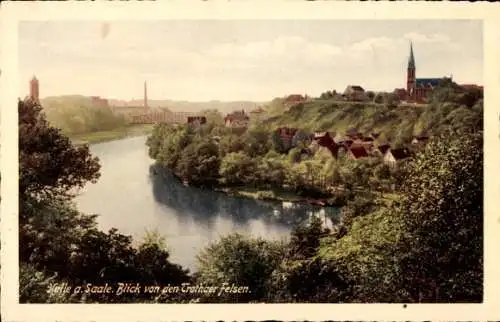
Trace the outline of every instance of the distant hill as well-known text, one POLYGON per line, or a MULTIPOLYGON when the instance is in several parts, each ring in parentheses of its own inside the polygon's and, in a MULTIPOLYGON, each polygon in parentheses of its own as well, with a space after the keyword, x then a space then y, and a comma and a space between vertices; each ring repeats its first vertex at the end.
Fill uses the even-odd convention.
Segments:
MULTIPOLYGON (((185 101, 163 100, 148 100, 148 106, 154 108, 166 108, 174 112, 198 112, 209 109, 216 109, 224 114, 229 113, 235 110, 243 109, 248 112, 267 103, 268 102, 236 101, 218 101, 196 102, 185 101)), ((92 100, 90 96, 76 95, 62 95, 60 96, 54 96, 46 97, 41 99, 42 106, 49 109, 53 107, 62 106, 68 104, 73 105, 88 106, 92 106, 92 100)), ((109 99, 108 102, 110 107, 143 107, 143 100, 138 99, 127 101, 123 100, 109 99)))
MULTIPOLYGON (((162 100, 148 100, 148 107, 165 107, 174 112, 198 112, 209 109, 216 109, 223 113, 229 113, 235 110, 242 109, 249 111, 265 103, 262 102, 240 101, 218 101, 196 102, 184 101, 162 100)), ((119 100, 109 100, 110 105, 119 107, 124 106, 143 106, 143 100, 137 100, 125 101, 119 100)))

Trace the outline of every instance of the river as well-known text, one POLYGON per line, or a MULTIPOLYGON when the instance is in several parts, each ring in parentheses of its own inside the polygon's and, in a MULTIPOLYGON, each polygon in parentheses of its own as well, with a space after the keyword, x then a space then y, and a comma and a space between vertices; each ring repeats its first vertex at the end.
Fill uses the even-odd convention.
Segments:
POLYGON ((92 154, 99 157, 101 166, 101 176, 97 184, 88 184, 75 200, 80 211, 90 214, 99 214, 97 220, 100 228, 107 231, 111 228, 116 228, 123 234, 132 235, 135 241, 142 241, 146 231, 156 230, 166 238, 171 261, 196 272, 196 254, 207 245, 225 235, 234 232, 270 239, 287 239, 294 223, 307 219, 312 214, 320 214, 330 226, 332 219, 338 218, 338 208, 319 208, 307 205, 294 205, 290 203, 263 201, 229 196, 223 193, 183 185, 165 170, 160 169, 148 155, 145 136, 141 136, 91 145, 90 149, 92 154))

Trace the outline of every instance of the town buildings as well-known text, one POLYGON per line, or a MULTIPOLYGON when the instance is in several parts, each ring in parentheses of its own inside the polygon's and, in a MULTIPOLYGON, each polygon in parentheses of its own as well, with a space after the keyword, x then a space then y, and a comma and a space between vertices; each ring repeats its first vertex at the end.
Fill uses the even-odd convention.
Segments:
POLYGON ((187 123, 192 126, 197 127, 207 123, 207 120, 205 116, 188 116, 187 119, 187 123))
POLYGON ((244 110, 240 110, 242 111, 235 111, 229 114, 224 118, 224 122, 226 126, 233 128, 244 128, 248 127, 250 120, 249 116, 246 114, 244 110))

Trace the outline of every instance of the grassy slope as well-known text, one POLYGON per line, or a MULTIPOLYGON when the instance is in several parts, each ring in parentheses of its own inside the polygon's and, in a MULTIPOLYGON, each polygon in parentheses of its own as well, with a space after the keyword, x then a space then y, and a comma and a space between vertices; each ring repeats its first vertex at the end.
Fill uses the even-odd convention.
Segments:
POLYGON ((404 105, 392 108, 387 107, 381 104, 365 103, 337 102, 332 100, 316 100, 300 105, 295 106, 287 111, 282 109, 280 113, 275 106, 269 117, 262 122, 264 126, 270 128, 281 126, 295 127, 310 131, 330 131, 342 133, 351 128, 355 128, 360 131, 368 133, 372 131, 381 132, 390 135, 396 134, 401 126, 414 126, 414 131, 416 135, 419 130, 418 121, 425 108, 424 106, 404 105))

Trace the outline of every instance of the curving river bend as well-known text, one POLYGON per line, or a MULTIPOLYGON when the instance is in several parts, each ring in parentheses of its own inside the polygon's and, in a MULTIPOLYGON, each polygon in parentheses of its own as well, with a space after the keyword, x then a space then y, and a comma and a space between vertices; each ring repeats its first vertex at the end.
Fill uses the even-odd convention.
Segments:
POLYGON ((80 211, 90 214, 99 214, 98 221, 99 227, 104 230, 115 227, 123 234, 132 235, 135 241, 141 241, 147 230, 156 230, 166 238, 172 262, 179 264, 192 271, 196 270, 196 254, 209 243, 216 240, 221 236, 234 232, 272 239, 284 239, 288 237, 294 223, 304 220, 314 213, 320 213, 331 224, 330 218, 337 218, 340 212, 335 208, 319 208, 307 205, 292 205, 287 203, 264 201, 228 196, 222 193, 182 185, 167 172, 157 167, 148 155, 145 135, 126 139, 91 145, 91 153, 99 157, 101 166, 101 177, 97 183, 87 185, 75 200, 80 211))

